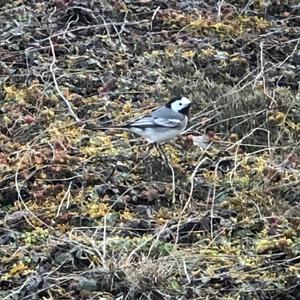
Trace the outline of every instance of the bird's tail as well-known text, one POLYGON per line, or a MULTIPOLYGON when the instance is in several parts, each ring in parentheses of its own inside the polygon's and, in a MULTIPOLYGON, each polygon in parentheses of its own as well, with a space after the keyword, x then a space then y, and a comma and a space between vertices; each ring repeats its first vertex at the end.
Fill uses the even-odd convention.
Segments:
POLYGON ((113 126, 97 126, 97 130, 102 130, 106 131, 107 130, 111 130, 130 131, 130 127, 127 125, 115 125, 117 126, 111 125, 113 126))
POLYGON ((107 125, 107 126, 103 124, 91 121, 85 121, 84 124, 85 128, 92 130, 115 130, 113 129, 120 130, 129 130, 130 126, 128 124, 120 125, 107 125))
POLYGON ((107 130, 112 129, 127 130, 131 127, 127 124, 123 124, 125 125, 119 125, 103 126, 99 126, 99 129, 107 130))

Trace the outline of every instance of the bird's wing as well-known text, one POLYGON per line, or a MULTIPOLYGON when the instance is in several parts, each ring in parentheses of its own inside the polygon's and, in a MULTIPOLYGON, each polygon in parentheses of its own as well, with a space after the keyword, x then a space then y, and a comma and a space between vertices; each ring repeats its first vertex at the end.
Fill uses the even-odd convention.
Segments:
POLYGON ((153 120, 153 118, 150 114, 149 116, 146 116, 136 120, 129 124, 128 123, 129 127, 141 127, 139 128, 151 127, 156 126, 153 120))
POLYGON ((163 127, 167 127, 171 128, 180 126, 181 124, 181 120, 177 119, 173 119, 169 118, 171 119, 159 118, 153 118, 154 123, 158 125, 163 127))
POLYGON ((154 117, 150 115, 151 116, 146 116, 133 122, 129 124, 129 127, 137 127, 141 128, 154 127, 166 127, 170 128, 177 127, 181 125, 181 121, 178 119, 169 119, 154 117))
POLYGON ((184 118, 184 116, 170 109, 165 107, 162 107, 143 117, 129 124, 129 127, 138 127, 142 128, 151 127, 163 127, 172 128, 180 126, 184 118))
POLYGON ((163 127, 167 127, 171 128, 180 126, 184 118, 184 116, 176 112, 171 109, 164 107, 162 107, 153 112, 152 113, 151 115, 155 124, 163 127))

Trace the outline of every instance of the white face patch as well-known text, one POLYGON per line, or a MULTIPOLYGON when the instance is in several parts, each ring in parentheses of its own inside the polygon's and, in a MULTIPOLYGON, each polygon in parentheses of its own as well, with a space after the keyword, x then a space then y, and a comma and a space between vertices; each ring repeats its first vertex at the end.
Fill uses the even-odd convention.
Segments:
POLYGON ((186 107, 191 104, 191 102, 188 98, 184 97, 181 97, 183 98, 177 100, 172 103, 171 104, 171 109, 172 109, 177 112, 178 112, 186 107))

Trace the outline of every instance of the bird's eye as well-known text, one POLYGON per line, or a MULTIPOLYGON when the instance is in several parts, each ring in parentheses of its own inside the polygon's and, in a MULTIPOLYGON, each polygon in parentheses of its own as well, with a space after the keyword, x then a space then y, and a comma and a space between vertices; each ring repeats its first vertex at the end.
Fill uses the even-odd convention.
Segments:
POLYGON ((183 103, 179 103, 180 107, 182 104, 183 103))

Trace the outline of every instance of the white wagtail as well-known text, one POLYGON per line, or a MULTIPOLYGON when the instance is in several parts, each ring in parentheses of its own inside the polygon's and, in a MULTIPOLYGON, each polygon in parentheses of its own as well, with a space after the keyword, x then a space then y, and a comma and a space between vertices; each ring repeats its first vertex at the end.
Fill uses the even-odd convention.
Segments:
POLYGON ((184 97, 178 98, 179 97, 171 99, 167 104, 136 120, 125 125, 116 127, 117 128, 128 130, 141 136, 149 142, 149 143, 154 144, 159 143, 170 140, 174 138, 180 134, 186 129, 188 122, 188 114, 191 102, 188 98, 184 97))

